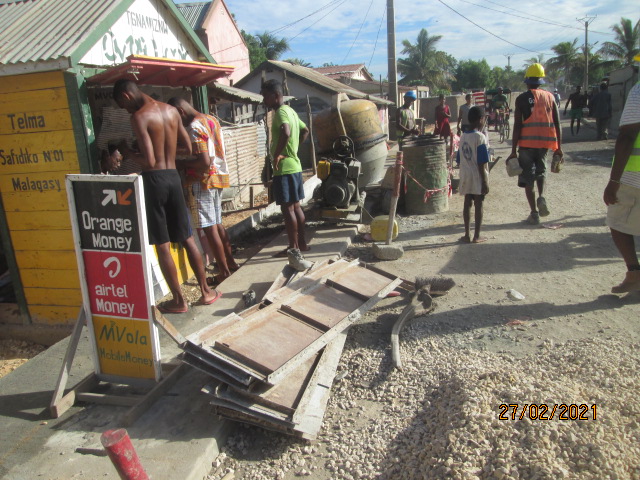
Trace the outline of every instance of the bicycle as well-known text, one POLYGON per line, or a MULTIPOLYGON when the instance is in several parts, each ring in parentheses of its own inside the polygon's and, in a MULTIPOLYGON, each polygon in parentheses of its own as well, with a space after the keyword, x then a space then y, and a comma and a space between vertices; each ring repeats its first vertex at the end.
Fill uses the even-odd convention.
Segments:
POLYGON ((503 144, 505 140, 509 138, 510 134, 510 127, 508 119, 508 116, 505 115, 505 111, 501 108, 498 112, 496 120, 496 127, 499 134, 499 142, 503 144))

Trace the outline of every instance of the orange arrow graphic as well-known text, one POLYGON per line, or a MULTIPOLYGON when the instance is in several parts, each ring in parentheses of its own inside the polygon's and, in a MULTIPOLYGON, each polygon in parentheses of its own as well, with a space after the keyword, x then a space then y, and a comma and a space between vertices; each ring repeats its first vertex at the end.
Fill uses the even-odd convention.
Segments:
POLYGON ((131 202, 128 198, 132 192, 132 189, 128 189, 123 193, 119 191, 117 193, 117 201, 119 205, 129 205, 132 203, 131 202))

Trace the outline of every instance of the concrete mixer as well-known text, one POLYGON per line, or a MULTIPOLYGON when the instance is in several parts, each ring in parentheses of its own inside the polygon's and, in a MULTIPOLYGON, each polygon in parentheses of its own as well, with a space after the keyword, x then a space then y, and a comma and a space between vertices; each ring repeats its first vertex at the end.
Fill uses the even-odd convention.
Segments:
POLYGON ((321 218, 333 220, 362 222, 364 217, 365 221, 371 218, 363 208, 365 195, 364 190, 367 185, 378 182, 384 177, 387 154, 386 136, 382 130, 381 123, 376 105, 368 100, 350 100, 339 103, 339 108, 324 109, 313 117, 314 134, 317 139, 317 150, 321 159, 318 165, 318 175, 323 183, 314 196, 321 203, 321 218))

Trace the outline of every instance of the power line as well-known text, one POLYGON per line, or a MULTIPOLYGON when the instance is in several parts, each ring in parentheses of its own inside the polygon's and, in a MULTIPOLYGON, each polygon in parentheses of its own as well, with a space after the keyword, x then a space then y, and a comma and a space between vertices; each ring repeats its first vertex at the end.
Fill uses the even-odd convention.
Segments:
POLYGON ((273 34, 277 33, 296 24, 300 22, 333 5, 340 2, 342 0, 332 0, 332 1, 319 8, 319 9, 295 21, 267 33, 273 34))
POLYGON ((299 36, 314 25, 322 20, 338 8, 344 4, 348 0, 341 0, 335 7, 326 14, 310 25, 301 31, 296 35, 286 40, 290 41, 298 37, 299 36))
MULTIPOLYGON (((489 0, 484 0, 487 2, 498 6, 504 8, 526 15, 529 17, 528 19, 540 22, 572 29, 582 30, 583 29, 570 25, 562 24, 548 20, 532 15, 528 12, 523 12, 510 7, 505 6, 493 1, 489 0)), ((521 18, 525 18, 511 13, 502 11, 501 13, 514 16, 521 18)), ((596 33, 608 35, 614 35, 609 32, 599 32, 593 31, 593 33, 596 33)), ((498 11, 482 5, 474 4, 482 8, 486 8, 491 10, 498 11)))
POLYGON ((373 3, 373 0, 371 0, 371 1, 368 8, 366 12, 362 23, 349 49, 342 62, 344 64, 357 40, 366 21, 369 12, 373 3))
POLYGON ((495 37, 504 42, 526 51, 533 53, 539 53, 539 52, 531 50, 525 47, 520 46, 501 37, 493 33, 481 26, 471 20, 443 2, 442 0, 438 0, 441 4, 448 8, 458 15, 487 33, 495 37))
POLYGON ((383 25, 384 19, 386 15, 386 12, 387 8, 385 3, 384 7, 383 14, 382 14, 378 32, 376 38, 371 56, 371 57, 368 64, 368 68, 370 68, 371 63, 377 47, 377 44, 382 25, 383 25))

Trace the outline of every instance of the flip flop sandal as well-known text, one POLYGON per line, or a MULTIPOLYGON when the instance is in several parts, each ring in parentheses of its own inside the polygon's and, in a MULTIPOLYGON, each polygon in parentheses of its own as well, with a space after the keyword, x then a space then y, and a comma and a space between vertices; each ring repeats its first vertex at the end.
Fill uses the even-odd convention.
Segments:
POLYGON ((171 307, 167 306, 167 304, 162 304, 155 307, 163 314, 167 314, 172 313, 170 314, 186 313, 188 310, 188 306, 183 308, 171 307))
POLYGON ((214 291, 216 294, 214 298, 206 302, 204 301, 202 301, 203 306, 204 305, 210 305, 217 301, 222 295, 222 294, 223 293, 216 289, 214 291))

